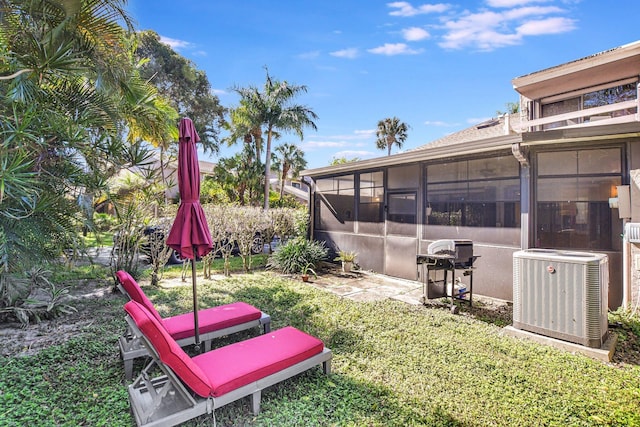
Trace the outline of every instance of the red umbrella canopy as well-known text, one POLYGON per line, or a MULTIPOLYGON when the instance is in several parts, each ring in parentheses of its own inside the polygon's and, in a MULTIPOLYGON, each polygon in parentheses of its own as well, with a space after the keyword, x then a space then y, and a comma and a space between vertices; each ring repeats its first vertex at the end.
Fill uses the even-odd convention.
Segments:
POLYGON ((179 251, 182 257, 192 259, 196 256, 203 256, 212 250, 213 246, 205 215, 199 200, 200 196, 200 175, 196 144, 200 140, 192 120, 188 118, 181 118, 179 125, 178 179, 178 184, 181 201, 175 220, 166 241, 167 246, 179 251))

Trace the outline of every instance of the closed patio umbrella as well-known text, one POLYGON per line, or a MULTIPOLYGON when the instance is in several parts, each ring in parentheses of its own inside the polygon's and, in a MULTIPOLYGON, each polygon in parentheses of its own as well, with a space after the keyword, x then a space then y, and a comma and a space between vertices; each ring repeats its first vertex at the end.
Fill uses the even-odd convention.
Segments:
POLYGON ((204 256, 212 250, 213 246, 205 215, 200 202, 200 175, 196 144, 200 140, 192 120, 188 118, 181 118, 179 126, 178 179, 178 184, 180 196, 180 204, 173 224, 166 241, 166 245, 179 252, 181 256, 192 260, 193 311, 195 335, 195 344, 198 348, 200 344, 198 316, 198 311, 196 271, 196 258, 204 256))

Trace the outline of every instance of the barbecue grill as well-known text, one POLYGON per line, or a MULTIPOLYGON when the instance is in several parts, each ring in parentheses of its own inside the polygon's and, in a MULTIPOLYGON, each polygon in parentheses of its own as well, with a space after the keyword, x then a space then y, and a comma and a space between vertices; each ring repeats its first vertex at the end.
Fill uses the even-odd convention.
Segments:
POLYGON ((454 301, 467 302, 471 307, 472 301, 473 275, 473 265, 478 256, 473 255, 473 241, 466 239, 441 239, 433 242, 427 248, 427 254, 417 255, 418 273, 423 282, 423 303, 430 299, 446 297, 450 299, 452 313, 457 311, 457 306, 454 305, 454 301), (456 276, 456 270, 461 270, 462 276, 456 276), (468 280, 462 278, 467 276, 468 280))

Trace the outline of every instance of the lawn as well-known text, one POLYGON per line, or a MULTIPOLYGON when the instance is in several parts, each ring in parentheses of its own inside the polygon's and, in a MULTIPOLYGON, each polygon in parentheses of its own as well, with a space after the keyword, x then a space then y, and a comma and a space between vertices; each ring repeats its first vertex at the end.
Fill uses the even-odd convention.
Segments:
MULTIPOLYGON (((326 377, 318 367, 266 390, 262 397, 262 412, 256 417, 251 414, 248 397, 215 411, 217 425, 296 426, 613 426, 640 425, 640 366, 633 363, 609 364, 527 341, 505 336, 498 325, 469 316, 454 315, 445 309, 412 306, 398 301, 356 302, 269 272, 257 272, 252 274, 236 274, 226 279, 208 280, 198 277, 200 303, 204 307, 240 300, 253 304, 271 315, 273 328, 292 325, 322 339, 333 352, 332 374, 326 377)), ((0 356, 0 425, 133 426, 116 339, 125 328, 122 307, 125 297, 107 292, 103 297, 87 299, 80 310, 91 314, 91 319, 72 339, 62 339, 29 356, 0 356)), ((188 280, 185 287, 143 288, 164 316, 191 310, 191 291, 188 280)), ((219 345, 259 334, 257 329, 220 340, 219 345)), ((211 417, 202 417, 185 425, 210 425, 211 417)), ((171 269, 165 277, 175 275, 177 270, 171 269)), ((113 284, 103 280, 105 288, 113 284)))

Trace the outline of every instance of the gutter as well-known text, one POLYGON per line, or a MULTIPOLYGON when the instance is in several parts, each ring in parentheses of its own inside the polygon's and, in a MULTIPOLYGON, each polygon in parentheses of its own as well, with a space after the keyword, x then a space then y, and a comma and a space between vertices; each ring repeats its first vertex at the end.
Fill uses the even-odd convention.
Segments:
POLYGON ((333 175, 367 169, 372 169, 390 166, 402 165, 424 161, 458 156, 475 154, 500 150, 511 150, 512 144, 522 141, 521 135, 517 134, 506 135, 493 138, 453 145, 439 146, 431 148, 427 146, 423 149, 410 151, 389 156, 355 162, 329 166, 321 168, 311 169, 301 171, 300 175, 304 177, 317 177, 325 175, 333 175))

